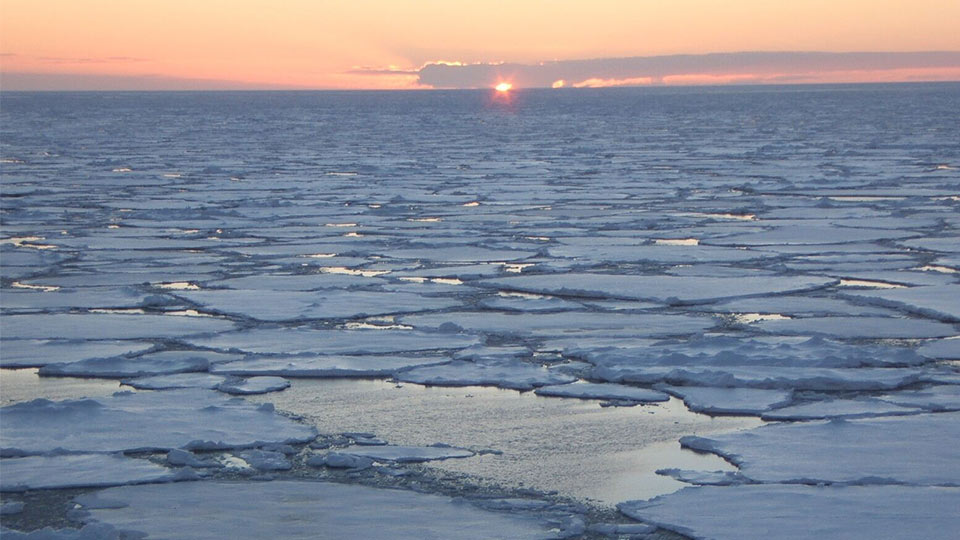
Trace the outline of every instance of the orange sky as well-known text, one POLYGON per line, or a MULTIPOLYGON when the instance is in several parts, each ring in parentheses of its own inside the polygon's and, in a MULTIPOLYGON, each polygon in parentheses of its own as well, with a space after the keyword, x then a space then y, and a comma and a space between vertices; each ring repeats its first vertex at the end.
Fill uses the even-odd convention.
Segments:
POLYGON ((377 76, 349 73, 354 67, 414 69, 429 61, 494 62, 536 62, 554 60, 711 52, 808 50, 817 51, 960 51, 960 1, 954 0, 547 0, 282 0, 0 0, 0 69, 7 74, 116 75, 178 80, 200 79, 209 87, 231 86, 310 88, 379 88, 415 86, 415 76, 377 76))

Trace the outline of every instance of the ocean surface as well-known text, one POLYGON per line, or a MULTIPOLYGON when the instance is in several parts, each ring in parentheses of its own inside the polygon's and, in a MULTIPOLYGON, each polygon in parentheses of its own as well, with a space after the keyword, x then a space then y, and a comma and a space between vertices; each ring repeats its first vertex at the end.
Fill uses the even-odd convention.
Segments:
POLYGON ((960 83, 859 85, 381 92, 3 93, 0 97, 0 367, 4 528, 85 527, 105 538, 121 528, 174 537, 224 534, 239 515, 255 516, 263 530, 312 537, 327 524, 345 535, 371 514, 392 516, 396 538, 441 534, 461 519, 460 537, 608 537, 649 532, 718 538, 803 537, 873 538, 880 534, 950 539, 959 530, 960 420, 960 83), (303 482, 323 482, 324 498, 297 507, 261 507, 262 489, 304 498, 303 482), (190 520, 177 521, 162 505, 191 500, 190 520), (74 491, 84 489, 89 513, 67 515, 74 491), (88 502, 96 496, 128 502, 126 510, 88 502), (302 526, 270 521, 302 510, 302 526), (230 508, 203 506, 225 496, 237 502, 230 508), (248 479, 267 475, 279 481, 265 485, 248 479))

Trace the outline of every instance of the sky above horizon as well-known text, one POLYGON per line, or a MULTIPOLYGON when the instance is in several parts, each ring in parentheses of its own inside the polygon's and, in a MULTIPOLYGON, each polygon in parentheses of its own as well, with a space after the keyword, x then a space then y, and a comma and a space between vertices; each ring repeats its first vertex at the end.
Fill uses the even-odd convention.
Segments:
POLYGON ((531 81, 526 85, 591 86, 748 82, 847 82, 917 80, 960 80, 960 2, 953 0, 676 0, 669 2, 646 0, 421 0, 287 1, 279 3, 256 0, 138 0, 0 0, 0 86, 4 89, 267 89, 484 87, 494 81, 456 64, 514 65, 513 74, 492 69, 490 77, 531 81), (617 71, 597 69, 606 59, 739 52, 743 51, 919 52, 952 51, 948 56, 907 55, 870 63, 860 56, 837 56, 828 64, 796 63, 794 56, 771 57, 766 64, 720 62, 721 56, 702 56, 715 64, 681 63, 658 75, 648 70, 649 63, 635 62, 617 71), (563 66, 554 81, 525 75, 543 64, 563 66), (427 77, 443 70, 445 78, 427 77), (597 62, 566 62, 590 59, 597 62))

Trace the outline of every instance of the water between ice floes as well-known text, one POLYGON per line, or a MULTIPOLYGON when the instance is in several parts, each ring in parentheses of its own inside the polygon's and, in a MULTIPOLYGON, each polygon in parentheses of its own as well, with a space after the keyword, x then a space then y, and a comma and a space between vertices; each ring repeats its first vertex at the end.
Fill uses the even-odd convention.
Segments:
POLYGON ((691 434, 706 435, 760 426, 759 419, 739 417, 713 417, 692 413, 677 398, 661 404, 630 407, 600 407, 597 400, 550 398, 487 387, 428 387, 368 380, 319 380, 299 379, 283 392, 248 398, 255 401, 272 402, 277 408, 303 416, 323 433, 371 432, 392 444, 427 445, 438 442, 476 450, 491 449, 503 452, 431 463, 432 467, 474 475, 508 486, 532 488, 611 505, 625 500, 644 499, 678 490, 686 484, 654 473, 658 469, 735 470, 730 464, 715 456, 680 449, 679 437, 691 434))

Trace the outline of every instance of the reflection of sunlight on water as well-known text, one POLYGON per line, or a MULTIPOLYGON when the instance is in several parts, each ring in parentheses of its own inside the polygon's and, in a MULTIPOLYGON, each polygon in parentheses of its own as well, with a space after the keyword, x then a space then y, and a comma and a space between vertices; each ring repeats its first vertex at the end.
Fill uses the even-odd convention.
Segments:
POLYGON ((472 201, 462 205, 462 206, 467 207, 475 207, 480 205, 481 204, 477 201, 472 201))
POLYGON ((345 329, 352 330, 362 330, 366 329, 375 330, 411 330, 415 329, 411 326, 399 324, 375 324, 367 322, 347 322, 344 326, 345 329))
POLYGON ((408 218, 407 221, 414 222, 441 222, 443 218, 435 217, 428 217, 426 218, 408 218))
POLYGON ((358 225, 355 223, 328 223, 324 226, 331 227, 355 227, 358 225))
POLYGON ((311 258, 329 258, 334 257, 338 254, 334 253, 318 253, 314 254, 304 255, 304 257, 311 258))
POLYGON ((678 439, 687 434, 705 435, 759 426, 763 422, 753 418, 723 417, 714 418, 690 412, 677 398, 658 405, 629 407, 600 407, 595 400, 552 398, 487 387, 444 388, 366 380, 330 379, 296 379, 287 391, 248 399, 274 403, 278 409, 301 415, 325 434, 367 430, 394 444, 427 445, 440 442, 460 447, 500 450, 502 455, 479 455, 471 458, 430 463, 431 467, 474 475, 505 485, 554 491, 582 499, 592 498, 608 505, 626 500, 646 498, 675 491, 685 485, 671 478, 655 475, 656 469, 734 470, 729 464, 716 456, 699 454, 679 449, 678 439))

